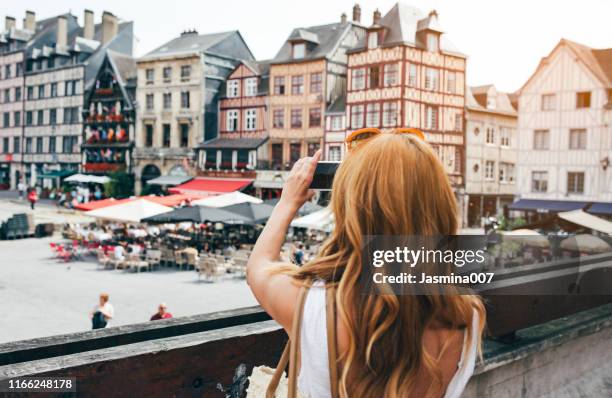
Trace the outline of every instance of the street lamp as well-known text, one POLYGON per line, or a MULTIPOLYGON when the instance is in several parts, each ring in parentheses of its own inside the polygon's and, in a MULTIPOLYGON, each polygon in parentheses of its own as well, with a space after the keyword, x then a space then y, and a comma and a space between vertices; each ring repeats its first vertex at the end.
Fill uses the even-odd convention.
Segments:
POLYGON ((608 156, 607 156, 601 160, 600 163, 601 166, 604 171, 610 166, 610 160, 608 156))

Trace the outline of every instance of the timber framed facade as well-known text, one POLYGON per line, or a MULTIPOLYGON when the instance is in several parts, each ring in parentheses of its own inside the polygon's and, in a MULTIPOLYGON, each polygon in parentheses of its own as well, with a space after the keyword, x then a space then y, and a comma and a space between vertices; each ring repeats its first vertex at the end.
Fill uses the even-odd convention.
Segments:
POLYGON ((438 15, 434 10, 425 18, 417 9, 398 3, 382 19, 377 10, 374 14, 373 23, 367 30, 366 37, 355 50, 348 51, 348 79, 346 113, 348 131, 366 127, 374 127, 387 131, 400 127, 414 127, 422 130, 440 158, 454 187, 459 190, 465 184, 465 136, 464 132, 465 108, 465 87, 466 57, 453 48, 439 27, 437 21, 438 15))

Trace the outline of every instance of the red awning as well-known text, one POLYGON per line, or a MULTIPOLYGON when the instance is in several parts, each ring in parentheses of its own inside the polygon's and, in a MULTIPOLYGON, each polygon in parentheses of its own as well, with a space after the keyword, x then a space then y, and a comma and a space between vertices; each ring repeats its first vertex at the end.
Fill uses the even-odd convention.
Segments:
POLYGON ((196 178, 185 183, 168 189, 170 193, 192 194, 206 196, 223 194, 240 190, 252 183, 253 179, 230 179, 196 178))
POLYGON ((80 203, 75 206, 75 209, 83 211, 88 211, 106 207, 127 202, 135 199, 133 198, 119 199, 110 198, 106 199, 102 199, 85 203, 80 203))

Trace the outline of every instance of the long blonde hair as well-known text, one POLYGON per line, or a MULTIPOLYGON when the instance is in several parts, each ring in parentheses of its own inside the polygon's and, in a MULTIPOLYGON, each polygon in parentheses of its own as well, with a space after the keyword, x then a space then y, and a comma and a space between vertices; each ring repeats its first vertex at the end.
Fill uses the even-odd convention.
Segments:
POLYGON ((423 336, 426 326, 433 322, 452 328, 467 327, 468 341, 471 341, 471 326, 474 310, 480 315, 478 348, 485 318, 484 305, 479 297, 470 295, 367 295, 360 291, 359 277, 362 271, 361 249, 364 235, 452 235, 458 232, 458 218, 456 201, 446 173, 430 146, 416 137, 405 134, 382 134, 361 145, 348 155, 339 168, 334 180, 330 204, 335 220, 335 228, 324 244, 318 256, 300 268, 283 268, 297 280, 320 279, 337 286, 337 300, 339 319, 347 330, 349 339, 347 349, 341 353, 342 370, 339 389, 342 397, 405 397, 412 391, 417 373, 424 371, 431 383, 427 389, 427 396, 441 396, 444 392, 441 372, 436 359, 424 349, 423 336))

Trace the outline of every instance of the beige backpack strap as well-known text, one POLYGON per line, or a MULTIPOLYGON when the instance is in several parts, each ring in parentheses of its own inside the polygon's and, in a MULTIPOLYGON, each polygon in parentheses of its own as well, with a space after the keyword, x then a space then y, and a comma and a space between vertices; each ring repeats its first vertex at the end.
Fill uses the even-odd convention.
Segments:
POLYGON ((268 386, 266 392, 266 398, 274 398, 276 390, 278 387, 281 378, 286 368, 289 361, 290 345, 290 341, 288 341, 284 349, 280 359, 268 386))
POLYGON ((327 333, 328 353, 328 357, 330 380, 331 398, 339 398, 338 360, 337 339, 336 316, 336 304, 335 295, 336 291, 335 287, 330 287, 326 289, 326 315, 327 333))
POLYGON ((284 371, 289 363, 288 390, 288 398, 297 398, 297 369, 299 362, 299 355, 300 333, 305 299, 311 284, 308 284, 301 288, 298 294, 292 324, 291 334, 270 382, 266 392, 266 398, 274 398, 276 390, 284 371))

